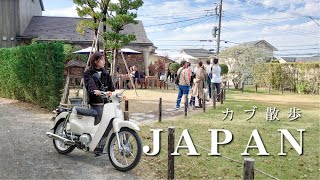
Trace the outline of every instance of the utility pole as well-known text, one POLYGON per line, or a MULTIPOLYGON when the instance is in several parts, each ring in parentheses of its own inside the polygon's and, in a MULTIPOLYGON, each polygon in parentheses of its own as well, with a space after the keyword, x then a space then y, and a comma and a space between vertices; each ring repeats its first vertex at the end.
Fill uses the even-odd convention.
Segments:
POLYGON ((221 27, 222 10, 222 0, 220 0, 219 9, 219 16, 218 14, 219 18, 218 30, 217 43, 217 48, 216 53, 219 54, 220 44, 221 27))

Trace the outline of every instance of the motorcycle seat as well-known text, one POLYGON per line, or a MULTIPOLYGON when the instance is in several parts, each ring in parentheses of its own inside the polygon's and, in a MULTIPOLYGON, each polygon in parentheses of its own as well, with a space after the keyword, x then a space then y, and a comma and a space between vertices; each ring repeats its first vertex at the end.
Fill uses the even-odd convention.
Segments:
POLYGON ((78 115, 88 116, 92 116, 93 117, 98 116, 98 114, 96 110, 95 109, 91 109, 85 108, 77 107, 75 108, 78 115))

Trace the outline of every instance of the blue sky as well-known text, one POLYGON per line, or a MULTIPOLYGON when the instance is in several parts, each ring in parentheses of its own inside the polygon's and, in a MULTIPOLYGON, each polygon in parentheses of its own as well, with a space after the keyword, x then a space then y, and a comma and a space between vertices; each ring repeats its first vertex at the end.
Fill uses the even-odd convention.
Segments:
MULTIPOLYGON (((236 45, 239 43, 264 39, 277 48, 276 56, 311 56, 319 53, 320 41, 320 0, 223 0, 222 32, 221 37, 222 40, 221 45, 222 49, 236 45)), ((216 0, 174 0, 170 1, 166 0, 145 0, 143 6, 138 11, 138 19, 142 20, 149 38, 158 48, 158 50, 168 54, 174 54, 183 48, 195 48, 216 49, 216 43, 212 35, 212 28, 218 24, 214 9, 220 1, 216 0), (207 42, 199 40, 208 40, 207 42)), ((77 17, 75 6, 71 0, 43 0, 46 11, 42 14, 49 16, 66 16, 77 17)))

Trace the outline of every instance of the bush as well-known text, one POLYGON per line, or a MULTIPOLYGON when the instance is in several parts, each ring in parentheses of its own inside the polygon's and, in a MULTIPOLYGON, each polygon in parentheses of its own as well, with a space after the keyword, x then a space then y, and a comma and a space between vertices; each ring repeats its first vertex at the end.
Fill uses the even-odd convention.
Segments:
POLYGON ((296 86, 298 93, 305 94, 309 94, 311 91, 311 86, 310 82, 304 80, 300 82, 296 85, 296 86))
POLYGON ((225 64, 220 64, 221 70, 221 75, 225 75, 228 74, 228 66, 225 64))
POLYGON ((301 93, 311 93, 315 94, 319 93, 318 90, 320 79, 320 63, 282 63, 284 64, 278 63, 266 63, 262 64, 255 65, 254 72, 254 77, 255 83, 261 87, 270 85, 274 89, 280 90, 282 88, 285 90, 295 91, 297 90, 301 93))
POLYGON ((8 98, 16 99, 37 104, 42 107, 49 108, 53 108, 59 104, 61 95, 59 91, 63 86, 64 53, 63 44, 56 42, 49 43, 34 43, 28 46, 21 46, 13 48, 6 48, 0 49, 0 88, 0 96, 8 98))
POLYGON ((86 54, 76 54, 72 53, 76 51, 80 49, 75 48, 73 45, 69 44, 64 44, 63 49, 64 47, 65 61, 66 62, 67 62, 71 60, 80 60, 86 62, 87 62, 88 58, 88 55, 86 54))
POLYGON ((172 63, 169 68, 171 72, 177 73, 178 69, 179 71, 180 65, 179 63, 178 63, 172 63))

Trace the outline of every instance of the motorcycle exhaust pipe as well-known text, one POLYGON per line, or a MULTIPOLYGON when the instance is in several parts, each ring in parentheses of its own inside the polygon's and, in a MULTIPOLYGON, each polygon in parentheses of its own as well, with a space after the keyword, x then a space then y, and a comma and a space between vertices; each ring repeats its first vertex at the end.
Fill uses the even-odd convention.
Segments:
POLYGON ((55 140, 57 140, 61 141, 66 144, 69 145, 75 145, 76 143, 75 142, 60 136, 55 134, 51 132, 47 132, 46 135, 51 138, 55 140))

